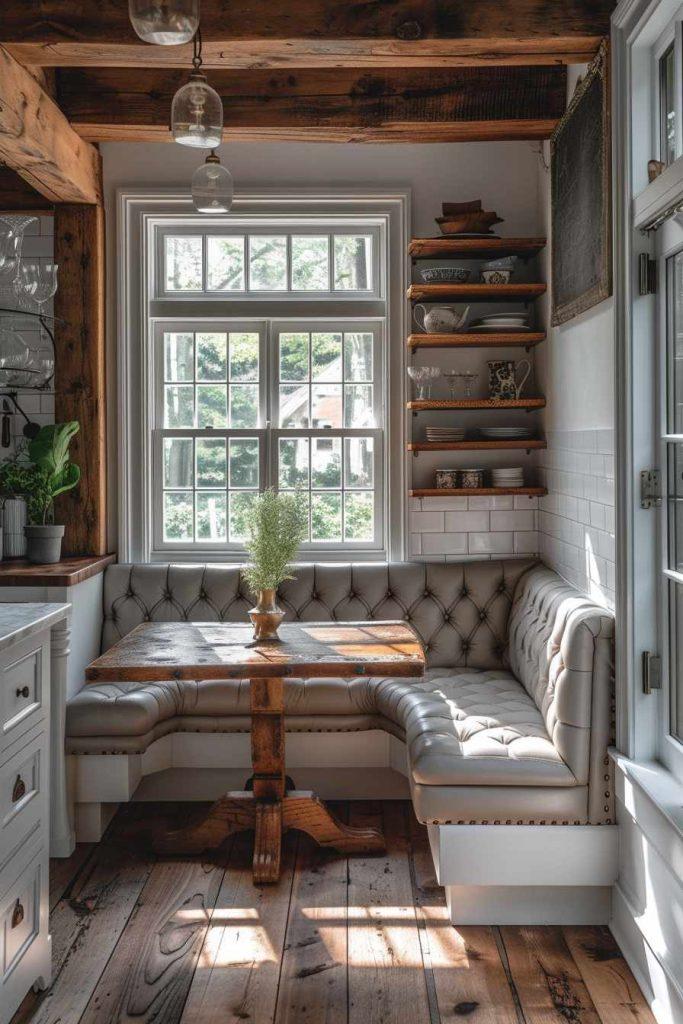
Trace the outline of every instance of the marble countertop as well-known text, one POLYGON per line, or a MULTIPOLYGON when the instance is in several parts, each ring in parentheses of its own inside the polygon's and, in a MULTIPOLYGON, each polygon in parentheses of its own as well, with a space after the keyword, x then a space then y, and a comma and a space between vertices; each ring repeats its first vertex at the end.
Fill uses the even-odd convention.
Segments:
POLYGON ((18 640, 33 634, 43 629, 50 628, 67 617, 71 606, 67 604, 40 602, 14 603, 0 603, 0 651, 18 640))

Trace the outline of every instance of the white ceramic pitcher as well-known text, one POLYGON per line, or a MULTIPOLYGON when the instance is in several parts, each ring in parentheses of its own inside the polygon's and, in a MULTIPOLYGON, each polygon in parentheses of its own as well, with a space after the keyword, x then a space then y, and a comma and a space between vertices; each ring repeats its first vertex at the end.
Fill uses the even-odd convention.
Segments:
POLYGON ((464 326, 469 312, 469 306, 460 314, 455 307, 446 305, 432 306, 428 311, 423 304, 417 304, 414 308, 414 314, 417 324, 427 333, 454 333, 464 326))

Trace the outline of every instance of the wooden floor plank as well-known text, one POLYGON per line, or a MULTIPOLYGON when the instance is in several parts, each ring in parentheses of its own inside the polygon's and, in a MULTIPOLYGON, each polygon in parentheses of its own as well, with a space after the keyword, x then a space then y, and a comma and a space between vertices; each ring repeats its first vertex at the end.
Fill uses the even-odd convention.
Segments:
POLYGON ((289 833, 283 844, 283 874, 278 884, 254 888, 251 873, 251 834, 233 838, 204 864, 199 858, 158 861, 151 852, 151 841, 164 829, 187 823, 206 810, 199 804, 134 804, 121 808, 101 844, 79 847, 71 859, 53 863, 51 886, 54 981, 47 993, 27 995, 11 1024, 261 1024, 507 1024, 655 1024, 654 1017, 607 928, 455 927, 450 924, 443 890, 436 882, 426 829, 418 824, 407 800, 384 803, 355 802, 334 811, 354 825, 383 827, 387 840, 386 854, 347 857, 320 848, 305 834, 289 833))
POLYGON ((599 1016, 577 966, 569 950, 559 927, 519 927, 505 926, 500 929, 512 976, 527 1024, 601 1024, 599 1016))
MULTIPOLYGON (((384 820, 387 849, 385 855, 355 855, 349 858, 348 929, 349 1024, 394 1024, 398 1021, 415 1022, 430 1021, 429 1004, 412 892, 407 840, 397 820, 404 806, 388 803, 384 807, 384 820)), ((377 827, 382 825, 382 805, 369 803, 351 805, 350 825, 377 827)))
POLYGON ((608 927, 564 927, 563 931, 564 937, 586 985, 600 1017, 601 1024, 655 1024, 655 1019, 632 973, 608 927))
POLYGON ((86 860, 92 854, 96 844, 90 843, 78 843, 70 857, 66 858, 54 858, 50 859, 49 878, 49 902, 51 912, 74 881, 86 860))
POLYGON ((67 897, 62 899, 51 914, 53 981, 49 989, 35 998, 32 1006, 24 1006, 13 1024, 58 1024, 77 1024, 134 909, 151 871, 152 861, 128 848, 115 844, 100 844, 79 874, 67 897))
POLYGON ((410 832, 414 899, 421 926, 421 934, 426 971, 432 975, 439 1017, 443 1024, 465 1020, 474 1024, 522 1024, 498 951, 493 929, 489 927, 455 927, 451 924, 446 904, 444 889, 437 883, 426 829, 416 821, 409 805, 407 810, 410 832))
POLYGON ((281 959, 286 930, 295 857, 296 836, 286 836, 282 846, 281 876, 278 883, 255 887, 252 878, 252 832, 236 836, 202 947, 182 1017, 182 1024, 236 1024, 240 1022, 271 1022, 275 1011, 281 959))
MULTIPOLYGON (((335 851, 321 848, 308 836, 300 835, 275 1020, 276 1024, 346 1024, 348 991, 347 964, 347 859, 335 851)), ((346 815, 342 812, 338 817, 345 821, 346 815)))
POLYGON ((162 1024, 176 1024, 180 1019, 195 968, 208 928, 211 909, 215 903, 223 874, 223 868, 197 862, 180 860, 159 862, 153 868, 139 899, 135 912, 125 929, 82 1017, 83 1024, 164 1022, 162 1024))

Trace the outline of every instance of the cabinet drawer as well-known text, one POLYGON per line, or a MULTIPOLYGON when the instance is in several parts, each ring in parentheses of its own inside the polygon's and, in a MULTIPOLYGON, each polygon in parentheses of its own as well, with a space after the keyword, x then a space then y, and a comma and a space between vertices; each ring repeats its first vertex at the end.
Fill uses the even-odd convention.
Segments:
MULTIPOLYGON (((47 938, 47 853, 42 848, 0 899, 0 985, 4 985, 26 957, 33 945, 40 936, 47 938)), ((27 990, 32 983, 33 979, 27 983, 27 990)))
POLYGON ((46 714, 49 689, 47 684, 49 668, 49 634, 41 634, 16 644, 4 651, 0 657, 0 749, 4 750, 16 738, 35 726, 46 714))
POLYGON ((37 733, 21 740, 5 763, 0 766, 0 870, 20 844, 42 826, 46 828, 48 798, 46 784, 48 757, 48 737, 45 729, 40 729, 37 733))

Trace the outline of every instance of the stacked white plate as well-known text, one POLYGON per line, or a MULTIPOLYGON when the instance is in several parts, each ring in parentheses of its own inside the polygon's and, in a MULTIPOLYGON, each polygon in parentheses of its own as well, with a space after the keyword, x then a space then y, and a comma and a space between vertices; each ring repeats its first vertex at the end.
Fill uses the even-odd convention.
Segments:
POLYGON ((491 427, 480 427, 480 433, 483 438, 489 440, 522 440, 531 439, 534 434, 534 428, 530 427, 517 427, 493 426, 491 427))
POLYGON ((467 330, 471 330, 485 332, 517 332, 530 330, 527 314, 515 312, 502 313, 488 314, 473 322, 467 330))
POLYGON ((492 479, 494 487, 508 488, 521 487, 524 485, 524 480, 523 469, 520 467, 511 467, 513 468, 495 469, 492 470, 492 479))
POLYGON ((426 438, 428 442, 454 442, 463 441, 466 433, 465 428, 457 427, 448 427, 426 426, 425 431, 426 438))

